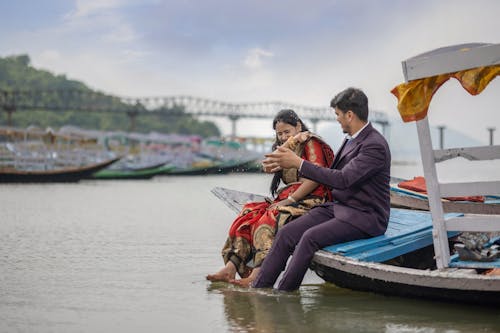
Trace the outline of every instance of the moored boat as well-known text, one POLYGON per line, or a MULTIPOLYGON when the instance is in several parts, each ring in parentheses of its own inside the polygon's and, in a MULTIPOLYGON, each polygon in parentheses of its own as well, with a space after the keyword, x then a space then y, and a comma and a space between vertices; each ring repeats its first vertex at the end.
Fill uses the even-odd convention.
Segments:
MULTIPOLYGON (((484 197, 484 201, 456 200, 449 200, 445 198, 441 199, 444 212, 457 212, 479 214, 500 214, 500 196, 490 195, 484 197)), ((428 193, 417 192, 397 185, 401 182, 406 180, 392 177, 390 197, 391 207, 424 210, 429 210, 428 193)))
MULTIPOLYGON (((427 200, 430 212, 404 211, 413 214, 427 214, 431 227, 422 237, 415 237, 414 232, 404 234, 389 245, 385 239, 394 227, 394 216, 396 209, 392 208, 388 231, 383 236, 324 248, 316 253, 313 260, 313 267, 319 276, 340 286, 358 290, 372 291, 392 295, 415 297, 484 305, 500 305, 500 277, 497 273, 500 266, 500 259, 493 244, 498 242, 498 237, 489 239, 487 243, 481 244, 481 252, 467 244, 455 244, 449 239, 450 235, 472 232, 491 235, 500 231, 500 214, 463 214, 455 215, 445 214, 445 206, 442 198, 452 197, 497 195, 500 187, 500 181, 451 183, 439 182, 435 164, 458 156, 472 160, 492 160, 500 158, 500 146, 444 149, 433 150, 427 113, 432 96, 444 82, 451 78, 457 79, 468 92, 475 95, 481 92, 493 78, 500 74, 500 44, 468 44, 441 48, 415 57, 402 62, 406 83, 394 88, 392 92, 399 99, 398 108, 404 121, 416 121, 427 192, 427 200), (459 249, 472 255, 462 257, 459 249)), ((416 217, 406 217, 403 221, 411 221, 416 217)))
POLYGON ((132 179, 150 179, 158 175, 168 174, 174 167, 168 164, 163 164, 159 165, 155 165, 151 167, 144 167, 136 169, 118 169, 106 168, 92 174, 90 178, 102 180, 132 179))
POLYGON ((111 165, 121 159, 115 155, 107 152, 93 140, 85 137, 55 133, 52 129, 43 130, 33 127, 22 129, 8 128, 0 128, 0 182, 15 182, 19 183, 32 182, 75 182, 88 177, 94 173, 111 165))
MULTIPOLYGON (((465 44, 438 49, 404 61, 403 65, 406 83, 395 88, 393 92, 399 99, 398 108, 404 121, 416 121, 425 178, 427 185, 429 212, 391 208, 389 225, 385 235, 326 247, 315 253, 311 266, 320 277, 341 287, 390 295, 493 306, 500 306, 500 258, 498 250, 499 237, 491 236, 500 232, 500 214, 488 214, 445 213, 442 198, 468 196, 490 196, 498 194, 500 181, 449 183, 439 182, 435 164, 450 158, 469 156, 471 160, 489 160, 500 159, 500 146, 479 147, 433 150, 427 115, 427 110, 434 92, 451 77, 458 79, 464 88, 473 94, 479 94, 500 72, 500 44, 465 44), (488 240, 481 243, 469 244, 463 238, 470 232, 487 235, 488 240)), ((245 202, 240 192, 237 199, 230 202, 245 202)))
POLYGON ((39 170, 35 169, 31 170, 25 170, 8 167, 0 168, 0 183, 38 183, 61 182, 77 182, 83 179, 89 178, 93 174, 105 168, 119 160, 119 158, 113 158, 102 162, 80 166, 70 166, 58 168, 54 168, 43 170, 39 170))
MULTIPOLYGON (((453 268, 437 271, 434 256, 432 228, 432 218, 430 212, 392 208, 388 229, 384 235, 330 246, 316 252, 311 267, 321 278, 338 286, 356 290, 369 291, 390 295, 417 298, 422 298, 488 305, 500 305, 500 276, 492 276, 479 274, 491 268, 492 262, 468 262, 465 269, 453 268)), ((217 187, 212 189, 212 193, 227 205, 233 212, 238 213, 247 202, 264 201, 266 196, 217 187)), ((445 218, 462 217, 462 213, 448 213, 445 218)), ((457 232, 449 232, 448 237, 456 242, 457 232)), ((452 258, 455 263, 460 262, 456 253, 452 258)))

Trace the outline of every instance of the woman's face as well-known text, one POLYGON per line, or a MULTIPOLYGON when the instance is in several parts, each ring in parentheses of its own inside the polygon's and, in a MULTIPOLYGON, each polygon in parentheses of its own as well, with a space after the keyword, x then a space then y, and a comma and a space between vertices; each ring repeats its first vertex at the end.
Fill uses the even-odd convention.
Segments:
POLYGON ((301 132, 301 126, 300 122, 295 126, 291 125, 287 123, 278 121, 275 126, 276 136, 281 145, 282 144, 289 138, 289 137, 294 136, 300 132, 301 132))

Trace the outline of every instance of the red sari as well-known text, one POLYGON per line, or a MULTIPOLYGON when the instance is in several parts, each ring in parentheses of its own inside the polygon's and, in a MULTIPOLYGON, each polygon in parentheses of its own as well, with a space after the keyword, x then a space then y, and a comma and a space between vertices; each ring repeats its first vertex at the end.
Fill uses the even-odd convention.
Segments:
MULTIPOLYGON (((321 184, 311 193, 294 204, 286 206, 280 206, 276 209, 268 210, 269 205, 285 199, 300 187, 298 169, 284 169, 282 175, 282 181, 287 185, 278 191, 276 198, 271 202, 254 202, 246 204, 230 228, 228 237, 222 251, 224 263, 231 261, 236 267, 240 276, 245 277, 252 271, 248 264, 253 259, 253 266, 257 267, 261 265, 271 246, 277 230, 292 219, 302 215, 312 208, 331 199, 331 192, 329 188, 321 184)), ((320 166, 329 167, 333 162, 334 154, 329 145, 316 136, 312 136, 309 140, 297 146, 294 151, 298 156, 320 166)))

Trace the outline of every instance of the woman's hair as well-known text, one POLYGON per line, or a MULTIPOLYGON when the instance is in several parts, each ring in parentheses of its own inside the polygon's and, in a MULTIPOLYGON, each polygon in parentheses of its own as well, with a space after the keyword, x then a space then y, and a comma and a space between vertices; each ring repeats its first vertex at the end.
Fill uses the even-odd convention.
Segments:
MULTIPOLYGON (((304 123, 292 109, 284 109, 280 110, 273 120, 273 129, 276 130, 276 126, 278 122, 286 123, 295 127, 300 123, 301 125, 301 132, 308 131, 307 127, 304 123)), ((276 193, 281 180, 282 174, 281 170, 274 173, 274 176, 270 188, 271 194, 274 196, 276 193)), ((272 151, 274 151, 278 146, 282 144, 279 141, 277 134, 276 133, 275 140, 272 146, 272 151)))

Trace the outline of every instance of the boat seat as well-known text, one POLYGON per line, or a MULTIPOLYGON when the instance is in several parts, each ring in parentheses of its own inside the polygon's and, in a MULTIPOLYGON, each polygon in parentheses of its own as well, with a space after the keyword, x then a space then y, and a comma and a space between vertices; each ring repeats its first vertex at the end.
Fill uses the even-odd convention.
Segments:
MULTIPOLYGON (((430 213, 426 211, 421 211, 391 208, 390 218, 387 230, 385 234, 380 236, 343 243, 325 247, 323 250, 359 260, 371 262, 383 262, 399 256, 425 247, 433 244, 432 235, 432 221, 430 213)), ((444 218, 463 216, 463 213, 447 213, 444 218)), ((448 231, 448 237, 454 237, 460 233, 448 231)))

